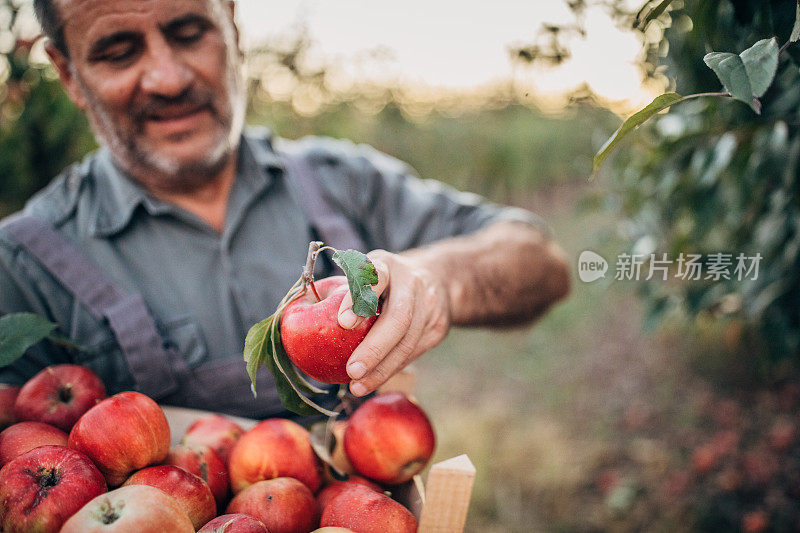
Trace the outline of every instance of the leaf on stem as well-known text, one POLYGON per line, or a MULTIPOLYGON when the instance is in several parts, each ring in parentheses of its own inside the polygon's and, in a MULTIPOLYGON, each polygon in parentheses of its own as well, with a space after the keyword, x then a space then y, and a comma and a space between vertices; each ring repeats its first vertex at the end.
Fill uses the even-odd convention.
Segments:
POLYGON ((266 365, 274 377, 277 390, 282 403, 285 408, 299 415, 313 415, 324 411, 314 407, 315 403, 308 399, 305 394, 310 395, 320 390, 307 387, 304 380, 301 380, 283 348, 280 338, 279 325, 279 314, 276 313, 253 326, 249 331, 245 340, 244 357, 248 374, 251 380, 251 390, 256 397, 255 383, 257 370, 262 365, 266 365))
POLYGON ((11 364, 22 356, 26 350, 52 334, 57 329, 57 324, 49 321, 38 315, 31 313, 13 313, 0 317, 0 368, 11 364))
POLYGON ((741 53, 740 56, 744 64, 752 88, 753 94, 756 98, 763 96, 771 85, 777 71, 779 54, 779 47, 776 37, 759 41, 749 48, 741 53))
POLYGON ((353 311, 357 316, 368 317, 377 315, 378 297, 371 285, 378 284, 378 274, 373 264, 366 255, 356 250, 349 249, 344 251, 336 251, 333 255, 333 261, 344 271, 349 283, 349 287, 353 302, 353 311))
POLYGON ((674 93, 667 93, 657 97, 649 104, 644 108, 626 119, 617 131, 608 140, 600 149, 594 157, 593 168, 593 173, 596 172, 603 162, 613 150, 618 143, 629 133, 654 115, 676 103, 684 99, 680 94, 674 93))
POLYGON ((796 18, 793 29, 789 41, 792 42, 797 42, 800 38, 800 0, 797 0, 796 18))
POLYGON ((755 109, 753 106, 753 90, 743 61, 741 57, 735 54, 726 52, 713 52, 704 56, 704 61, 715 73, 723 85, 726 91, 735 99, 746 103, 755 109))

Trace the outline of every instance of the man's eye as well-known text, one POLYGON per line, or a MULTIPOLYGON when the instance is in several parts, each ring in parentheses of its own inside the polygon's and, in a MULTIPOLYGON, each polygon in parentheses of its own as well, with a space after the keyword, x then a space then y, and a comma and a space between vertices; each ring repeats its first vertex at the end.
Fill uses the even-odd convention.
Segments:
POLYGON ((104 60, 114 63, 121 63, 133 57, 136 48, 130 43, 120 43, 106 49, 101 57, 104 60))
POLYGON ((182 43, 192 43, 197 41, 205 34, 206 27, 198 22, 192 22, 184 24, 177 28, 175 30, 172 34, 172 38, 176 41, 182 43))

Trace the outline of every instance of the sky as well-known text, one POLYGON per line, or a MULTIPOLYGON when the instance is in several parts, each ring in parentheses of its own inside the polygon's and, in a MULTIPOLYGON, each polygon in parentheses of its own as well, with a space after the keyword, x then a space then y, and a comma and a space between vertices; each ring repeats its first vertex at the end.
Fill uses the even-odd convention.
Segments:
MULTIPOLYGON (((390 83, 396 82, 439 89, 470 89, 510 78, 513 72, 508 50, 511 45, 531 43, 541 23, 561 23, 573 21, 572 17, 562 0, 405 0, 401 1, 371 0, 283 0, 279 2, 259 0, 237 0, 237 16, 245 46, 293 34, 299 23, 305 25, 314 44, 314 51, 321 62, 339 65, 344 76, 390 83)), ((635 34, 618 29, 600 9, 587 12, 587 39, 573 43, 571 60, 559 68, 516 69, 516 78, 527 90, 540 95, 559 95, 586 82, 599 96, 611 101, 622 101, 633 107, 646 103, 653 95, 641 86, 641 75, 635 64, 642 48, 635 34)))

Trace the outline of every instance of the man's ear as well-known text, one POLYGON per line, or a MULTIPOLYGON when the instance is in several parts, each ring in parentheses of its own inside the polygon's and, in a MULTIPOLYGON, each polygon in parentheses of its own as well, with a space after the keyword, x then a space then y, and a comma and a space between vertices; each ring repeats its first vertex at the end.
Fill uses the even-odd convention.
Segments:
POLYGON ((86 105, 86 101, 81 88, 75 76, 70 60, 56 47, 49 41, 45 46, 45 50, 56 69, 59 75, 60 79, 70 98, 76 106, 85 111, 86 105))
POLYGON ((232 0, 227 1, 228 7, 228 12, 232 26, 234 31, 234 35, 237 47, 240 51, 241 55, 240 35, 238 26, 235 19, 235 2, 232 0))

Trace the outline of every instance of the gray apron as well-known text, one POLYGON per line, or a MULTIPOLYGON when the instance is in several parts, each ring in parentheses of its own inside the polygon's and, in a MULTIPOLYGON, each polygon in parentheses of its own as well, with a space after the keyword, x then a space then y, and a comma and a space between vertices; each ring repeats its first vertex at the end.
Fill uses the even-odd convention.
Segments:
MULTIPOLYGON (((4 228, 97 319, 104 321, 110 326, 130 369, 137 390, 164 404, 208 410, 253 418, 264 418, 272 416, 291 416, 281 405, 271 375, 262 367, 257 380, 258 397, 254 398, 250 389, 250 382, 241 353, 189 367, 180 352, 164 340, 140 293, 125 293, 73 243, 56 231, 49 223, 29 216, 15 215, 4 228)), ((339 248, 352 248, 365 251, 364 243, 346 217, 332 208, 321 191, 321 186, 306 161, 292 149, 291 143, 281 144, 286 171, 286 181, 295 199, 303 209, 316 235, 327 244, 339 248)), ((335 399, 333 392, 326 403, 331 404, 335 399)))

